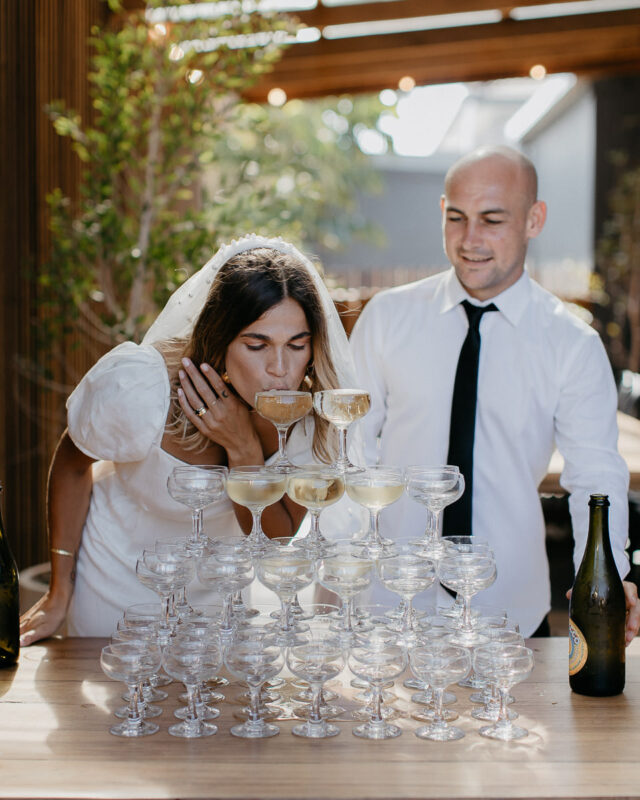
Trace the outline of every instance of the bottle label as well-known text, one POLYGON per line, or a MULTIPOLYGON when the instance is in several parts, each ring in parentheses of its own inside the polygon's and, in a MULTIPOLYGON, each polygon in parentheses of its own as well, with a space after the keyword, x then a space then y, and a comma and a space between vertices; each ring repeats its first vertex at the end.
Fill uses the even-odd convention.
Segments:
POLYGON ((588 654, 588 646, 585 637, 572 619, 569 619, 569 675, 574 675, 580 671, 584 666, 587 660, 588 654))

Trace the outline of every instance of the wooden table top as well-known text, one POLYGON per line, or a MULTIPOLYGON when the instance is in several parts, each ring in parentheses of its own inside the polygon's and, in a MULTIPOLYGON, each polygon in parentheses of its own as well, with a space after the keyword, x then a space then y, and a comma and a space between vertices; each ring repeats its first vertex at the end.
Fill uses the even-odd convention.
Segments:
MULTIPOLYGON (((620 453, 626 461, 630 474, 630 489, 634 491, 640 491, 640 420, 622 412, 618 411, 617 416, 619 431, 618 447, 620 453)), ((564 494, 565 490, 560 486, 559 479, 565 462, 557 449, 552 456, 547 474, 539 486, 539 492, 547 494, 564 494)))
POLYGON ((323 798, 357 800, 376 798, 640 798, 640 765, 638 743, 640 727, 640 641, 633 642, 627 652, 627 685, 623 695, 600 700, 571 694, 567 681, 567 639, 530 640, 537 660, 533 676, 513 689, 520 723, 530 730, 529 737, 509 744, 485 739, 476 732, 480 724, 470 717, 469 690, 456 687, 458 723, 467 733, 460 741, 442 743, 420 740, 412 734, 418 724, 409 717, 408 692, 396 681, 402 736, 389 741, 362 741, 351 734, 354 722, 338 720, 342 733, 332 739, 309 741, 291 735, 291 720, 279 721, 281 735, 261 741, 240 740, 229 733, 240 685, 227 686, 216 736, 197 740, 178 739, 167 734, 180 686, 169 686, 159 733, 136 740, 117 738, 108 733, 123 686, 106 678, 99 667, 100 639, 53 639, 23 650, 18 668, 0 670, 0 798, 323 798))

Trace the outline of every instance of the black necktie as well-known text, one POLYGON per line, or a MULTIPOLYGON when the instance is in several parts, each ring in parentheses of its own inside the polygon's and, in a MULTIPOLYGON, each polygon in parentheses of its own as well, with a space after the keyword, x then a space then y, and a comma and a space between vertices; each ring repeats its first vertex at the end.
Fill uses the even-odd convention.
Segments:
POLYGON ((472 495, 473 473, 473 454, 476 412, 479 358, 481 341, 479 327, 482 315, 486 312, 499 310, 493 303, 483 307, 477 306, 465 300, 462 304, 468 317, 469 329, 460 352, 455 379, 452 403, 449 444, 447 463, 458 466, 465 479, 465 491, 460 499, 445 509, 443 524, 443 535, 472 535, 472 495))

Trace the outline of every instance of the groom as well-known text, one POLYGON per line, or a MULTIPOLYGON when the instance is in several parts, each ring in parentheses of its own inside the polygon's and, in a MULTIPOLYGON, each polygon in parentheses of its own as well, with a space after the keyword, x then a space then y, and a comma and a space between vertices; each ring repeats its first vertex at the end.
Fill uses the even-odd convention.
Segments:
MULTIPOLYGON (((589 493, 609 494, 611 543, 620 575, 625 576, 630 566, 625 551, 628 523, 628 470, 617 450, 616 389, 607 355, 597 333, 567 310, 563 303, 530 279, 524 266, 528 243, 543 230, 547 208, 537 196, 537 176, 533 164, 517 151, 502 147, 478 149, 455 163, 447 174, 441 204, 444 247, 452 268, 426 279, 379 293, 367 304, 350 339, 361 384, 371 392, 372 410, 361 422, 370 463, 375 461, 377 441, 381 464, 460 464, 468 487, 463 525, 447 532, 474 535, 492 545, 499 572, 495 584, 483 591, 482 602, 506 609, 525 636, 548 634, 547 616, 551 598, 542 509, 537 489, 556 445, 566 461, 560 483, 570 494, 576 567, 580 562, 587 537, 589 493)), ((424 509, 406 498, 387 509, 382 519, 395 538, 419 536, 424 526, 424 509)), ((624 582, 628 609, 627 643, 640 628, 640 608, 635 584, 624 582)))

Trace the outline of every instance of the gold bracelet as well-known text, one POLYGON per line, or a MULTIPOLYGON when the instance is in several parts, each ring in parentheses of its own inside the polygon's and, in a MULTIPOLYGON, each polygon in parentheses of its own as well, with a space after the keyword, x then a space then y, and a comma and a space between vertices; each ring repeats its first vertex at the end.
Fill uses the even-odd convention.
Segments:
POLYGON ((51 547, 49 552, 54 553, 63 556, 72 557, 70 558, 75 558, 75 553, 69 551, 64 549, 59 548, 51 547))

